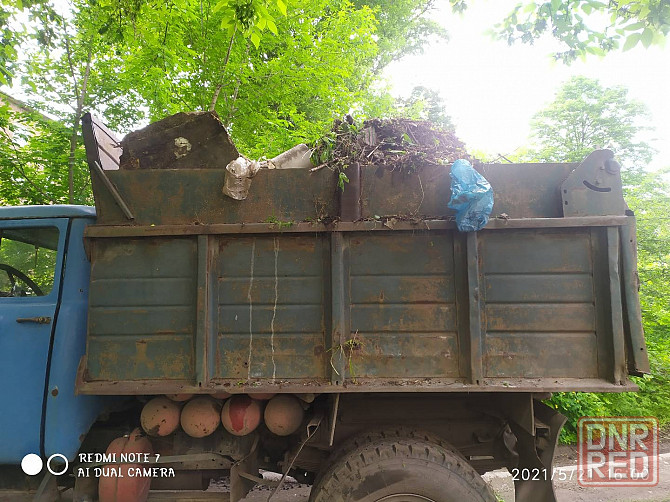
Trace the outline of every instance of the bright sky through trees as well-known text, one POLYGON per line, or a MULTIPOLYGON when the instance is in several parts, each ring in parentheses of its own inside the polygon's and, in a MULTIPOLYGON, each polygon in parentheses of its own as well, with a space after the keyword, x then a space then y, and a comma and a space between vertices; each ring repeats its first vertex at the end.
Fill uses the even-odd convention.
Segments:
POLYGON ((645 103, 651 114, 649 125, 656 129, 643 138, 659 151, 650 167, 654 169, 670 165, 670 47, 644 49, 641 45, 627 52, 613 51, 602 59, 592 55, 584 62, 578 60, 569 66, 553 61, 550 54, 560 48, 557 42, 547 36, 531 46, 518 43, 510 47, 506 42, 494 40, 484 32, 502 19, 518 2, 514 0, 476 0, 470 2, 464 16, 453 14, 445 1, 433 17, 449 30, 450 42, 430 45, 423 56, 408 57, 390 66, 386 73, 396 95, 407 95, 415 85, 422 85, 439 91, 454 122, 457 135, 472 149, 492 155, 513 153, 517 147, 527 146, 530 117, 552 101, 558 88, 573 74, 596 78, 606 87, 620 85, 630 89, 629 97, 645 103))

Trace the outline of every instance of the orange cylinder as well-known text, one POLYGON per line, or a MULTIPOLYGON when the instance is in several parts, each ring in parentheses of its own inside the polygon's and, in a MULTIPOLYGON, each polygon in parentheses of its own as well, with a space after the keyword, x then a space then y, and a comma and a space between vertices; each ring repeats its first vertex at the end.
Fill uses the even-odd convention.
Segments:
POLYGON ((280 436, 287 436, 294 433, 299 427, 302 422, 304 415, 304 411, 301 403, 299 399, 292 395, 280 395, 271 399, 266 406, 264 414, 265 424, 270 431, 280 436))
POLYGON ((166 436, 172 433, 179 427, 180 419, 180 407, 173 401, 163 396, 153 399, 145 404, 141 413, 141 423, 142 427, 147 434, 151 436, 166 436))
MULTIPOLYGON (((137 464, 110 464, 103 467, 103 474, 99 479, 99 502, 145 502, 148 497, 151 482, 151 478, 143 477, 131 477, 128 472, 141 466, 137 464)), ((132 454, 153 453, 153 449, 149 440, 141 434, 140 428, 136 428, 130 435, 115 439, 111 442, 106 451, 107 454, 115 454, 119 461, 122 454, 132 454)))
POLYGON ((193 399, 186 404, 182 410, 180 420, 182 428, 189 436, 199 438, 208 436, 214 432, 218 427, 220 422, 221 404, 215 400, 207 396, 201 396, 193 399))

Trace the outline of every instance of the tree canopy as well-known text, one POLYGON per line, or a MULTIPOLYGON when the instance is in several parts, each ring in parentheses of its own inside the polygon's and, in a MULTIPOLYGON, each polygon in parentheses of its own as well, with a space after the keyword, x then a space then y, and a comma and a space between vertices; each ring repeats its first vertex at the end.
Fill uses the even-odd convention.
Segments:
MULTIPOLYGON (((333 118, 347 114, 379 116, 395 114, 395 102, 380 82, 381 71, 389 63, 405 55, 418 52, 431 38, 446 38, 446 31, 428 18, 434 0, 409 1, 365 0, 310 0, 298 3, 279 0, 171 0, 157 4, 144 1, 74 0, 70 11, 59 11, 47 0, 25 2, 4 0, 0 26, 11 36, 5 40, 5 81, 19 84, 30 97, 29 104, 70 126, 68 166, 68 201, 77 202, 87 200, 88 194, 77 191, 75 178, 83 162, 78 120, 84 110, 92 110, 119 133, 179 111, 216 110, 242 152, 252 157, 273 156, 299 142, 311 142, 329 130, 333 118), (16 59, 15 44, 20 41, 25 48, 20 65, 9 64, 16 59)), ((10 157, 2 158, 4 176, 23 181, 31 173, 18 174, 10 157)), ((43 198, 27 197, 18 190, 6 189, 5 201, 45 202, 43 198)), ((63 202, 63 196, 47 199, 51 202, 63 202)), ((42 133, 41 142, 51 137, 42 133)), ((16 117, 17 123, 30 118, 16 117)), ((42 130, 48 122, 33 130, 42 130)))
POLYGON ((653 44, 662 45, 670 32, 670 2, 662 0, 553 0, 541 2, 525 0, 518 4, 496 28, 498 36, 511 44, 516 42, 531 43, 544 34, 550 34, 564 45, 565 49, 554 56, 567 62, 588 54, 602 55, 614 49, 628 50, 639 44, 648 47, 653 44))
POLYGON ((638 138, 639 134, 647 129, 644 124, 648 113, 644 105, 628 97, 628 90, 622 87, 604 87, 595 79, 578 76, 570 79, 557 92, 554 100, 545 108, 534 115, 531 124, 531 132, 535 145, 528 154, 534 161, 545 162, 580 162, 594 149, 607 148, 612 149, 623 166, 643 168, 651 160, 654 150, 650 145, 638 138))

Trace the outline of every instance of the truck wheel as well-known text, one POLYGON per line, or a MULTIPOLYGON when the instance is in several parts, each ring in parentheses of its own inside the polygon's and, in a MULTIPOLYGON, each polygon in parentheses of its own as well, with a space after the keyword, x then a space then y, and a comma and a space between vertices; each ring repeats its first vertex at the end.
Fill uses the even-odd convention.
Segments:
POLYGON ((430 443, 430 444, 437 445, 451 452, 465 461, 465 457, 454 447, 441 437, 431 432, 401 425, 402 426, 387 427, 380 429, 373 429, 360 432, 344 440, 341 446, 333 450, 322 468, 316 477, 313 490, 316 492, 323 481, 325 475, 338 460, 347 453, 368 444, 380 441, 388 440, 407 439, 430 443))
POLYGON ((478 473, 461 457, 452 451, 433 443, 417 439, 384 439, 365 444, 343 455, 333 463, 325 473, 318 484, 313 487, 309 502, 459 502, 463 501, 482 502, 495 502, 497 498, 478 473))

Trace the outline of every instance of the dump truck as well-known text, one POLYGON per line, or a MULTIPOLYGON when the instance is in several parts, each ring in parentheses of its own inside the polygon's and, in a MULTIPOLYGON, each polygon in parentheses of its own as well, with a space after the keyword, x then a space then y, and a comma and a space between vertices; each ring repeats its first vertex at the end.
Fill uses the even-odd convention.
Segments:
MULTIPOLYGON (((344 191, 337 174, 328 169, 259 169, 244 201, 223 196, 226 170, 205 168, 119 169, 121 148, 113 133, 87 113, 82 122, 96 206, 0 207, 0 375, 7 388, 0 415, 2 488, 30 491, 35 500, 55 500, 59 489, 72 488, 74 501, 144 502, 150 490, 193 501, 212 479, 229 476, 230 491, 221 500, 241 501, 256 484, 270 484, 261 471, 277 472, 313 485, 309 501, 496 501, 480 474, 504 467, 522 472, 551 473, 554 450, 565 418, 543 402, 554 392, 623 392, 637 389, 628 376, 649 372, 641 320, 636 263, 635 218, 624 202, 619 165, 608 150, 595 151, 578 164, 484 164, 475 167, 492 185, 495 202, 491 219, 480 232, 459 232, 447 204, 451 194, 449 165, 427 165, 407 173, 351 163, 344 191)), ((516 501, 555 501, 550 475, 515 477, 516 501)), ((168 141, 165 148, 177 148, 178 157, 199 139, 168 141)))

